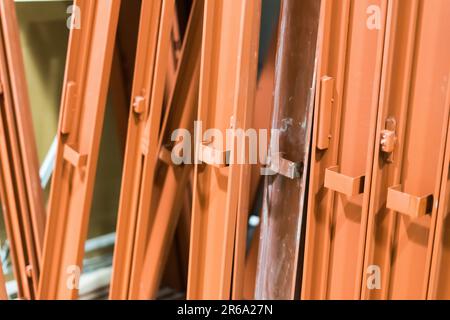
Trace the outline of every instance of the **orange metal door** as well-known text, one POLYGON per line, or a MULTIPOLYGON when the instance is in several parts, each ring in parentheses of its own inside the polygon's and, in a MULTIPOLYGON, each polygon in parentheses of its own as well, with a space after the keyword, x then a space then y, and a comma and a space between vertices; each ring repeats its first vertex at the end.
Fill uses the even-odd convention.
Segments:
POLYGON ((225 146, 226 129, 246 129, 246 119, 250 118, 256 85, 258 41, 261 6, 261 0, 206 0, 205 3, 198 119, 201 123, 203 130, 214 129, 209 136, 196 133, 195 148, 195 158, 201 160, 202 164, 196 164, 195 170, 194 191, 191 236, 191 245, 188 282, 188 299, 229 299, 231 295, 232 270, 237 216, 243 193, 250 191, 240 189, 241 182, 249 167, 234 162, 227 166, 227 158, 237 160, 234 153, 237 149, 234 138, 229 146, 225 146))
POLYGON ((316 107, 311 165, 305 256, 302 295, 302 299, 359 299, 367 218, 374 147, 374 130, 377 118, 378 100, 384 44, 385 23, 387 14, 387 0, 325 0, 322 7, 321 20, 319 69, 317 74, 318 88, 316 96, 316 107))
POLYGON ((450 2, 445 0, 418 0, 414 1, 390 1, 380 98, 373 171, 372 189, 368 221, 366 251, 362 285, 364 299, 426 299, 428 290, 431 260, 434 251, 436 274, 431 277, 430 297, 445 296, 446 291, 435 281, 445 274, 438 271, 440 262, 445 255, 442 237, 445 226, 445 187, 448 174, 448 154, 445 166, 444 159, 449 113, 450 44, 446 40, 450 26, 450 2), (436 224, 438 228, 436 246, 433 250, 436 224), (375 276, 381 277, 380 282, 376 287, 375 276), (441 189, 441 177, 445 180, 441 189))
MULTIPOLYGON (((436 228, 434 242, 429 285, 428 290, 428 299, 437 299, 450 300, 450 276, 449 272, 450 258, 450 251, 449 247, 450 241, 449 235, 450 231, 450 224, 449 222, 450 210, 450 130, 450 124, 448 128, 446 149, 442 174, 442 183, 440 191, 439 209, 438 209, 436 221, 436 228)), ((448 108, 450 104, 450 85, 448 85, 447 97, 445 103, 448 108)))
POLYGON ((79 28, 73 25, 70 36, 61 114, 58 132, 59 134, 58 147, 49 203, 49 214, 44 243, 43 260, 39 291, 39 298, 44 299, 77 299, 79 279, 81 271, 93 192, 108 86, 112 62, 120 4, 120 0, 101 1, 91 0, 76 0, 75 4, 83 14, 79 28))
POLYGON ((201 45, 202 33, 203 0, 196 0, 193 4, 191 16, 187 26, 186 36, 183 46, 178 70, 175 76, 174 85, 163 122, 157 155, 159 159, 157 169, 158 180, 162 182, 162 190, 156 205, 156 209, 153 213, 154 219, 147 246, 144 264, 142 270, 140 293, 139 298, 146 299, 154 299, 157 293, 182 209, 184 196, 185 196, 193 166, 188 163, 177 165, 171 160, 175 156, 184 157, 172 149, 173 143, 181 142, 185 137, 183 133, 188 132, 193 133, 198 105, 198 95, 201 45))
POLYGON ((174 0, 142 1, 137 53, 132 94, 132 99, 129 118, 124 168, 122 181, 117 228, 117 239, 114 254, 113 271, 110 294, 110 299, 121 299, 138 298, 140 289, 140 279, 145 256, 145 251, 153 218, 150 214, 155 190, 153 186, 154 181, 163 105, 164 90, 167 76, 171 26, 174 16, 174 0))

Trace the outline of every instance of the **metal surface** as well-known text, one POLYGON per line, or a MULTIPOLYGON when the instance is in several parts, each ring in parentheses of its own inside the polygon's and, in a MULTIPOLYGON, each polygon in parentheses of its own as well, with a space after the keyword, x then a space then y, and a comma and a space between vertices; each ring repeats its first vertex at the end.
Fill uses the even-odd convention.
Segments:
POLYGON ((408 215, 412 218, 421 218, 427 214, 431 213, 433 204, 433 195, 419 197, 409 194, 402 192, 402 185, 397 185, 399 186, 392 187, 388 189, 388 192, 386 205, 387 209, 393 210, 399 213, 408 215))
MULTIPOLYGON (((334 299, 392 300, 403 299, 450 299, 450 42, 450 0, 281 0, 280 23, 264 63, 257 56, 268 48, 269 11, 275 11, 275 1, 247 0, 77 0, 68 8, 70 36, 58 131, 40 173, 33 124, 41 115, 32 120, 14 0, 0 0, 0 197, 8 242, 1 248, 5 271, 0 273, 0 299, 104 299, 109 292, 109 299, 334 299), (119 145, 124 157, 121 189, 118 204, 117 232, 86 241, 102 135, 106 103, 109 93, 119 145), (42 192, 53 175, 47 217, 42 192)), ((34 59, 33 41, 27 41, 24 53, 34 59)), ((49 34, 39 29, 38 45, 49 34)))
MULTIPOLYGON (((162 188, 157 207, 154 213, 154 220, 148 242, 144 264, 142 271, 140 293, 139 299, 154 299, 157 294, 164 269, 182 209, 185 191, 189 183, 189 179, 193 166, 188 164, 175 165, 170 158, 168 162, 160 161, 158 167, 158 180, 163 181, 162 188)), ((180 142, 183 136, 172 137, 175 130, 187 130, 192 133, 194 129, 194 123, 198 106, 198 97, 200 58, 202 31, 202 18, 204 6, 203 0, 194 1, 190 18, 187 28, 186 35, 180 57, 179 67, 175 79, 174 87, 165 117, 158 146, 159 153, 164 152, 172 153, 171 146, 174 140, 180 142)))
POLYGON ((430 1, 390 1, 380 98, 373 171, 371 199, 369 210, 365 259, 362 286, 364 299, 424 299, 428 296, 435 297, 439 291, 435 279, 429 287, 430 267, 433 253, 436 260, 442 247, 442 238, 434 243, 436 226, 440 237, 445 224, 442 218, 445 211, 445 189, 441 189, 441 179, 444 186, 447 175, 443 175, 443 171, 447 171, 448 163, 444 165, 444 161, 449 112, 449 102, 448 98, 450 63, 449 59, 450 49, 448 42, 443 40, 450 29, 450 2, 443 0, 430 1), (429 210, 414 210, 415 216, 402 215, 402 208, 392 205, 392 188, 401 185, 401 197, 409 199, 419 199, 423 196, 433 195, 434 202, 428 204, 429 210), (391 157, 387 155, 380 146, 380 140, 390 118, 396 121, 397 142, 391 157), (381 276, 381 288, 375 289, 370 287, 371 273, 367 271, 372 266, 379 266, 381 276))
MULTIPOLYGON (((236 232, 235 249, 233 269, 232 299, 240 300, 244 299, 251 300, 255 298, 255 288, 259 243, 259 225, 253 234, 249 234, 249 217, 253 209, 253 214, 260 214, 260 207, 259 203, 261 198, 260 194, 264 181, 264 176, 261 176, 261 169, 264 164, 251 165, 250 188, 249 199, 242 199, 241 212, 238 216, 236 232), (248 248, 249 237, 252 237, 250 247, 248 248)), ((277 38, 277 32, 274 32, 265 62, 259 77, 255 98, 255 102, 251 127, 257 130, 270 130, 271 122, 271 112, 273 104, 273 98, 274 78, 277 38)))
POLYGON ((6 290, 5 280, 3 272, 2 264, 0 261, 0 300, 8 300, 8 296, 6 290))
POLYGON ((78 290, 78 281, 82 267, 82 262, 92 199, 106 99, 114 49, 115 38, 120 6, 120 0, 101 1, 89 0, 74 1, 83 14, 80 29, 72 28, 70 37, 59 128, 59 135, 55 169, 53 176, 49 208, 49 217, 45 236, 43 260, 39 291, 39 299, 76 299, 78 290))
MULTIPOLYGON (((450 230, 449 217, 450 193, 450 170, 450 117, 449 120, 445 156, 443 165, 442 178, 440 193, 440 202, 439 209, 437 213, 436 224, 436 228, 434 241, 429 284, 427 298, 430 299, 441 299, 450 300, 449 270, 448 266, 450 262, 449 257, 449 234, 450 230)), ((448 87, 446 102, 445 103, 448 109, 450 102, 450 84, 448 87)))
POLYGON ((10 240, 14 273, 18 283, 19 297, 27 299, 35 298, 39 279, 45 220, 43 193, 40 186, 38 160, 24 69, 14 2, 10 0, 0 1, 0 72, 1 76, 0 85, 1 104, 0 135, 0 195, 8 239, 10 240))
POLYGON ((117 241, 114 254, 113 273, 110 294, 110 299, 119 299, 138 298, 140 289, 140 281, 148 237, 154 217, 150 215, 155 190, 153 184, 157 162, 157 155, 163 106, 164 89, 167 76, 171 26, 174 18, 174 0, 142 1, 135 71, 129 119, 125 158, 117 226, 117 241))
POLYGON ((369 201, 375 137, 374 130, 377 118, 379 92, 384 43, 384 36, 388 2, 383 0, 376 1, 360 0, 355 1, 325 0, 322 7, 318 70, 317 78, 318 84, 316 107, 331 109, 330 119, 324 116, 321 109, 315 115, 309 188, 308 209, 302 295, 302 299, 359 299, 361 287, 361 273, 363 260, 367 218, 367 208, 369 201), (329 106, 329 88, 325 86, 332 78, 334 85, 332 107, 329 106), (377 8, 374 27, 370 24, 368 8, 377 8), (323 143, 323 127, 329 135, 328 146, 323 143), (336 165, 340 170, 336 174, 336 165))
MULTIPOLYGON (((312 0, 306 1, 286 0, 282 2, 275 75, 274 109, 272 116, 272 129, 279 130, 279 147, 285 161, 288 165, 289 170, 274 170, 277 174, 267 177, 264 195, 256 287, 256 299, 294 299, 298 288, 302 256, 301 244, 303 237, 306 190, 310 143, 312 127, 314 80, 315 73, 316 47, 319 23, 320 1, 312 0)), ((271 152, 272 162, 279 157, 271 152)), ((271 149, 276 142, 272 136, 271 149)), ((275 165, 281 169, 281 165, 275 165)))
POLYGON ((351 197, 358 195, 364 192, 364 186, 365 178, 364 176, 356 177, 350 177, 339 173, 339 167, 337 166, 326 169, 324 183, 324 187, 338 193, 351 197))
MULTIPOLYGON (((204 130, 214 128, 225 137, 226 128, 239 128, 246 129, 247 119, 251 118, 252 105, 256 88, 256 82, 258 39, 261 10, 261 2, 257 0, 205 0, 203 40, 200 80, 200 89, 198 119, 202 124, 204 130)), ((250 192, 239 187, 247 184, 242 183, 248 167, 233 162, 228 166, 220 168, 205 164, 196 164, 195 172, 188 285, 187 299, 229 299, 231 295, 233 256, 236 231, 237 216, 242 212, 239 208, 244 192, 250 192)), ((209 146, 219 152, 224 152, 224 146, 219 144, 220 137, 216 137, 209 146)), ((196 133, 195 154, 199 153, 198 146, 205 143, 196 133)), ((236 147, 234 138, 231 142, 231 159, 235 158, 236 147)))

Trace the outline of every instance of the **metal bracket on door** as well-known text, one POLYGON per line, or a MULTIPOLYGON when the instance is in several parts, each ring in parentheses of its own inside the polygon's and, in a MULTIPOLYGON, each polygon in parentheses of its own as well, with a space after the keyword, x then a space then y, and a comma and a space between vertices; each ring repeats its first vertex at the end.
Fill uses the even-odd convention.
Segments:
POLYGON ((77 86, 74 81, 70 81, 66 86, 66 90, 64 99, 64 103, 62 120, 60 132, 64 135, 69 134, 71 130, 74 119, 75 113, 77 90, 77 86))
POLYGON ((320 97, 319 114, 319 125, 317 137, 317 149, 322 150, 326 150, 329 148, 331 136, 331 120, 332 110, 334 99, 334 95, 335 79, 331 77, 325 76, 321 79, 320 97))
POLYGON ((402 185, 398 185, 388 189, 387 203, 386 206, 387 208, 395 211, 409 216, 413 218, 419 218, 431 213, 432 212, 433 204, 434 199, 432 194, 427 196, 419 197, 415 196, 402 192, 402 185))
POLYGON ((86 154, 82 154, 76 151, 68 145, 65 145, 64 148, 63 158, 71 164, 76 168, 81 168, 85 166, 86 166, 88 157, 86 154))
POLYGON ((326 169, 325 176, 325 188, 329 189, 342 194, 349 196, 355 196, 364 193, 365 176, 354 177, 350 177, 339 173, 339 167, 337 166, 326 169))
POLYGON ((386 161, 389 163, 393 163, 394 161, 393 157, 396 144, 397 144, 397 140, 396 127, 397 126, 396 121, 394 118, 388 118, 386 121, 385 129, 381 131, 381 151, 387 155, 386 161))
POLYGON ((282 153, 278 153, 270 155, 270 164, 269 169, 274 172, 290 179, 296 179, 300 177, 302 169, 302 164, 288 160, 282 157, 282 153))

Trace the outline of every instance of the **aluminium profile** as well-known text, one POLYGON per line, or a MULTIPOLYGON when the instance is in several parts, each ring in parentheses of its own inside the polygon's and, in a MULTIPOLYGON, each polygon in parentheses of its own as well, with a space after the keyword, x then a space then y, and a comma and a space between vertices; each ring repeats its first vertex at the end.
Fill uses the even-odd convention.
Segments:
MULTIPOLYGON (((250 177, 245 177, 242 186, 246 183, 250 183, 250 193, 243 193, 243 197, 240 201, 240 206, 237 223, 235 246, 235 252, 233 269, 232 300, 254 299, 254 294, 259 243, 259 225, 257 231, 253 235, 249 250, 247 247, 248 229, 249 215, 252 209, 252 205, 257 204, 257 195, 258 191, 262 190, 261 185, 264 179, 261 175, 262 164, 251 166, 250 177), (249 199, 245 199, 248 195, 249 199)), ((267 57, 259 78, 256 90, 253 117, 251 124, 251 128, 258 130, 265 130, 269 131, 271 124, 271 113, 273 101, 274 78, 277 38, 275 32, 269 48, 267 57)), ((244 190, 249 186, 245 186, 244 190)))
MULTIPOLYGON (((198 119, 205 129, 213 128, 224 137, 227 128, 245 128, 246 120, 252 117, 251 111, 256 88, 258 40, 261 12, 261 0, 206 0, 204 15, 202 59, 201 63, 198 119)), ((212 164, 196 164, 194 176, 194 189, 187 299, 231 299, 232 270, 238 210, 241 199, 239 192, 249 192, 249 190, 240 190, 240 183, 249 167, 233 163, 228 166, 224 163, 205 158, 207 150, 211 156, 215 154, 225 155, 224 145, 220 146, 219 139, 214 139, 206 146, 197 132, 195 140, 195 159, 200 158, 212 164)), ((229 145, 233 161, 236 150, 235 139, 229 145)))
POLYGON ((59 135, 55 168, 53 176, 49 205, 49 214, 44 242, 43 262, 39 288, 39 299, 76 299, 78 294, 78 281, 81 274, 85 240, 87 236, 89 217, 92 201, 102 128, 115 42, 121 0, 98 1, 92 0, 75 0, 75 5, 79 7, 82 13, 79 30, 74 26, 71 31, 70 36, 60 120, 58 131, 59 135))
MULTIPOLYGON (((383 64, 383 74, 380 98, 379 122, 390 117, 396 120, 396 135, 399 142, 404 140, 410 86, 409 81, 411 77, 414 58, 415 38, 417 19, 419 12, 418 1, 410 1, 406 3, 396 1, 389 4, 389 18, 387 23, 385 53, 386 58, 383 64), (398 39, 404 39, 401 46, 394 46, 398 39), (396 89, 392 91, 391 87, 396 89)), ((374 163, 372 192, 369 210, 365 254, 365 264, 361 274, 371 265, 379 266, 381 273, 381 290, 369 290, 365 284, 366 277, 363 277, 362 285, 362 299, 389 299, 388 289, 390 280, 388 274, 391 265, 393 224, 395 219, 395 214, 390 213, 385 207, 388 186, 397 185, 401 177, 401 161, 395 160, 403 157, 403 143, 397 143, 397 147, 391 156, 395 162, 384 164, 387 159, 383 154, 375 155, 374 163), (374 242, 374 236, 378 237, 381 241, 374 242), (384 218, 375 218, 374 212, 379 216, 384 218)), ((377 129, 380 133, 383 125, 378 124, 377 129)))
POLYGON ((390 18, 387 36, 376 138, 378 151, 374 158, 371 201, 370 205, 362 286, 362 299, 421 299, 446 297, 445 280, 442 286, 438 286, 439 272, 436 268, 442 252, 442 229, 446 226, 443 218, 446 195, 445 187, 448 170, 448 155, 445 151, 449 121, 450 107, 449 103, 450 45, 446 39, 449 28, 450 2, 443 0, 419 1, 389 1, 390 18), (373 266, 378 266, 381 277, 381 287, 375 290, 369 286, 373 273, 369 272, 373 266), (390 147, 389 139, 395 139, 394 149, 390 147), (430 281, 432 258, 434 262, 430 281), (404 206, 404 200, 409 202, 409 206, 404 206))
POLYGON ((0 48, 1 90, 0 157, 1 161, 0 184, 1 199, 3 204, 3 213, 8 236, 10 240, 14 273, 17 280, 20 298, 31 299, 35 297, 38 285, 45 223, 46 218, 44 205, 43 192, 40 186, 38 158, 33 128, 23 60, 23 55, 20 43, 19 33, 14 1, 10 0, 0 1, 0 48))
POLYGON ((132 104, 130 111, 125 157, 117 226, 117 242, 114 250, 113 271, 110 294, 110 299, 135 299, 139 297, 141 272, 145 257, 145 251, 153 219, 150 215, 154 193, 153 182, 155 178, 156 160, 163 106, 163 99, 167 73, 170 42, 170 35, 175 8, 174 0, 142 1, 137 53, 132 94, 132 104))
POLYGON ((308 201, 308 210, 302 290, 301 299, 360 299, 363 257, 370 189, 370 183, 375 141, 375 131, 385 34, 385 27, 387 16, 387 1, 383 0, 372 1, 366 0, 356 1, 324 0, 322 10, 315 113, 308 201), (375 21, 370 20, 368 8, 376 8, 375 21), (374 22, 373 26, 367 22, 374 22))
MULTIPOLYGON (((238 191, 239 196, 238 200, 236 218, 233 265, 232 289, 231 298, 234 300, 242 300, 245 272, 245 262, 247 243, 248 220, 251 209, 252 201, 251 195, 252 187, 258 182, 253 179, 252 173, 261 167, 253 166, 248 162, 241 165, 238 186, 239 186, 238 191)), ((244 128, 246 129, 252 128, 253 119, 255 112, 254 106, 256 95, 256 82, 251 82, 248 92, 249 96, 248 95, 247 109, 243 119, 244 128)), ((241 152, 244 154, 247 152, 245 143, 243 143, 241 152)), ((256 64, 251 66, 255 68, 255 70, 251 70, 252 74, 256 72, 256 64)))
POLYGON ((159 158, 158 179, 162 181, 162 188, 154 216, 154 220, 149 237, 144 264, 142 271, 140 293, 139 299, 152 299, 156 297, 167 260, 170 248, 181 212, 186 189, 193 166, 188 164, 175 165, 170 158, 172 151, 170 147, 174 139, 178 141, 183 136, 173 137, 175 130, 187 130, 192 133, 194 129, 194 121, 196 117, 198 96, 200 60, 204 0, 197 0, 193 3, 191 16, 189 20, 180 59, 179 66, 175 79, 173 90, 168 105, 164 119, 157 154, 159 158), (166 163, 162 160, 167 156, 166 163))
POLYGON ((178 223, 176 228, 174 240, 170 249, 169 258, 166 263, 161 284, 162 287, 169 287, 178 291, 179 293, 186 292, 189 257, 190 226, 192 202, 192 187, 193 171, 192 169, 181 201, 183 202, 181 212, 178 219, 178 223))
POLYGON ((179 14, 177 6, 174 12, 174 17, 172 23, 171 33, 170 50, 168 61, 168 70, 166 80, 166 94, 167 98, 170 98, 170 95, 173 91, 175 85, 177 72, 181 54, 182 46, 181 32, 180 27, 179 14))
MULTIPOLYGON (((450 251, 448 247, 449 223, 448 225, 450 202, 450 118, 449 116, 446 147, 442 177, 441 188, 440 192, 441 198, 439 203, 439 207, 437 215, 435 234, 432 257, 430 274, 430 278, 428 286, 427 298, 431 300, 450 300, 450 286, 446 279, 448 279, 449 273, 448 267, 450 262, 450 251)), ((448 90, 446 104, 448 108, 450 105, 450 85, 448 85, 448 90)), ((449 72, 449 79, 450 77, 450 70, 449 72)))

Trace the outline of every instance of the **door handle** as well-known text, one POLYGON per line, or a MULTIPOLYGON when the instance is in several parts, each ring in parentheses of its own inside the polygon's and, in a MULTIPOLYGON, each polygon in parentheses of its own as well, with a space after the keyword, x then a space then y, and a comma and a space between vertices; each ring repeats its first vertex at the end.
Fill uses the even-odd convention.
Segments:
POLYGON ((291 161, 284 158, 282 153, 275 153, 270 156, 270 164, 269 168, 274 172, 292 180, 295 179, 300 178, 303 168, 301 163, 291 161))
POLYGON ((88 159, 88 155, 86 154, 81 153, 77 151, 68 145, 67 144, 63 146, 63 158, 68 162, 74 167, 77 168, 81 168, 85 166, 86 166, 88 159))
POLYGON ((388 189, 387 203, 386 206, 387 208, 395 211, 409 216, 413 218, 419 218, 424 216, 432 212, 433 204, 433 194, 421 197, 413 196, 413 195, 402 192, 402 185, 398 185, 388 189))
POLYGON ((325 176, 325 188, 329 189, 342 194, 349 196, 355 196, 364 193, 365 176, 354 177, 350 177, 339 172, 339 167, 337 166, 326 169, 325 176))

